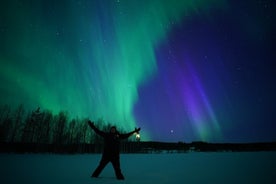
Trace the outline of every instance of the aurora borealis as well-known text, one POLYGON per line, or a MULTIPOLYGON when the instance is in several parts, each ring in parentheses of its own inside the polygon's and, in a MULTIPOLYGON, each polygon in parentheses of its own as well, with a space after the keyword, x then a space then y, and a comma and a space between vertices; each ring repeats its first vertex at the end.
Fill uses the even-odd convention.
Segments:
POLYGON ((275 141, 275 91, 275 70, 272 66, 273 58, 272 45, 273 15, 270 1, 250 1, 236 2, 216 0, 72 0, 54 1, 50 0, 24 1, 11 0, 2 3, 0 25, 1 36, 0 57, 1 104, 17 105, 21 103, 33 110, 38 106, 57 112, 61 110, 68 111, 72 116, 87 117, 94 120, 101 118, 125 129, 132 129, 136 126, 141 126, 142 140, 171 141, 192 141, 196 140, 220 142, 275 141))

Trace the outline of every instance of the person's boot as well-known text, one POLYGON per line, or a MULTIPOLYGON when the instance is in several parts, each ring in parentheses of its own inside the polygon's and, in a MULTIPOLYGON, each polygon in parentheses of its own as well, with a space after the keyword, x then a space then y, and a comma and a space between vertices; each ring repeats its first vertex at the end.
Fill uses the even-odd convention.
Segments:
POLYGON ((98 174, 97 176, 94 172, 91 176, 92 177, 97 178, 98 176, 98 174))
POLYGON ((125 179, 123 175, 121 174, 123 173, 117 173, 116 175, 118 180, 124 180, 125 179))
POLYGON ((124 176, 118 176, 117 179, 120 180, 124 180, 125 179, 124 176))

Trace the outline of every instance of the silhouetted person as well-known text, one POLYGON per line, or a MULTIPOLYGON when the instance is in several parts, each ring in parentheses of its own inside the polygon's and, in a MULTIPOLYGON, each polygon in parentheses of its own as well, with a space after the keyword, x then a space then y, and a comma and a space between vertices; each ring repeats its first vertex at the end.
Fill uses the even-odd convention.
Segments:
POLYGON ((120 140, 125 139, 126 139, 134 133, 139 133, 140 129, 141 128, 135 128, 135 130, 129 133, 125 134, 121 134, 117 131, 115 126, 111 127, 109 132, 104 132, 95 127, 94 123, 89 120, 88 123, 91 128, 99 135, 104 138, 104 148, 101 160, 98 166, 94 172, 93 173, 91 177, 98 177, 106 165, 110 162, 112 163, 117 179, 122 180, 124 180, 124 176, 121 172, 120 165, 120 159, 119 155, 120 151, 120 140))

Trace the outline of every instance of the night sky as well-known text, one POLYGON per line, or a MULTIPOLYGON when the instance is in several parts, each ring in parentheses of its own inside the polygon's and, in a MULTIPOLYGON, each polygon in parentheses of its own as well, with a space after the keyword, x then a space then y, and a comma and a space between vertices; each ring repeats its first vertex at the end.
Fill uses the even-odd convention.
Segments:
POLYGON ((275 14, 272 6, 273 0, 244 0, 238 1, 212 0, 49 0, 3 0, 0 6, 0 104, 8 104, 13 107, 23 103, 27 109, 34 109, 39 106, 57 113, 62 110, 68 111, 72 117, 88 117, 93 120, 102 119, 130 131, 136 126, 142 127, 141 140, 168 141, 250 142, 276 141, 276 87, 275 50, 271 49, 275 43, 275 14))

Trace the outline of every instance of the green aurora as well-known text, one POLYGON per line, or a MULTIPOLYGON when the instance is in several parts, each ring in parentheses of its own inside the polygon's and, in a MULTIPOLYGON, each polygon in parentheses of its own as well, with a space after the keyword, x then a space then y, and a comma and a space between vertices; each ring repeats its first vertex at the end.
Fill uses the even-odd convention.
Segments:
MULTIPOLYGON (((5 99, 1 99, 1 103, 6 103, 14 105, 22 103, 33 110, 38 106, 44 109, 49 109, 56 113, 62 110, 68 111, 72 116, 87 117, 94 119, 102 118, 106 121, 114 123, 126 129, 132 129, 137 123, 133 113, 133 108, 139 99, 138 90, 141 85, 146 83, 159 72, 155 55, 155 50, 159 43, 165 40, 167 35, 171 28, 184 21, 186 17, 204 13, 208 17, 208 7, 213 6, 226 6, 221 1, 211 0, 169 0, 153 0, 81 1, 47 1, 8 1, 1 8, 1 20, 2 18, 0 61, 0 76, 2 83, 1 92, 5 99)), ((145 137, 150 138, 150 133, 145 130, 145 137)))

